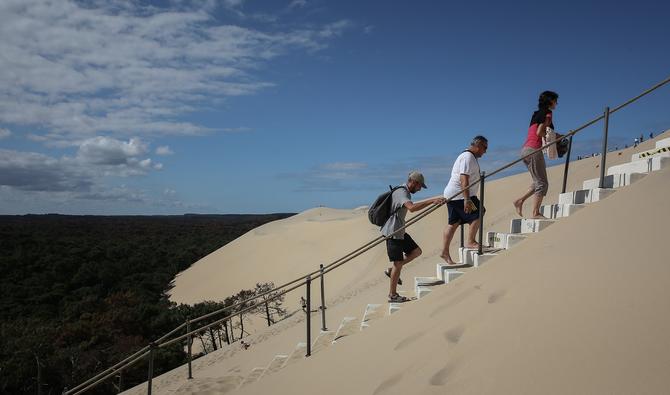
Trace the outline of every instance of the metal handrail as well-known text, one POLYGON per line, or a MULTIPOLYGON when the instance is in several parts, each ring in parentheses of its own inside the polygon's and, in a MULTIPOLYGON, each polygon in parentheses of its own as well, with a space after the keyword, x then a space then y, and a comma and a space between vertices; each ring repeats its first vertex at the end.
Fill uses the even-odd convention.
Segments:
MULTIPOLYGON (((579 132, 605 118, 605 113, 569 132, 560 139, 546 144, 539 148, 515 160, 510 162, 474 181, 470 185, 451 196, 441 203, 431 205, 409 219, 405 225, 388 236, 380 236, 372 240, 325 266, 277 287, 242 301, 191 320, 190 323, 194 323, 244 305, 252 301, 276 292, 287 287, 291 287, 260 303, 256 303, 232 314, 175 338, 165 342, 166 338, 183 328, 187 324, 182 324, 157 340, 153 343, 159 348, 166 347, 195 334, 226 321, 238 315, 254 309, 265 303, 276 299, 324 275, 363 254, 389 238, 421 220, 462 193, 465 189, 470 189, 485 180, 519 163, 529 157, 553 145, 566 138, 570 138, 579 132)), ((64 395, 72 395, 79 394, 105 380, 115 373, 135 363, 140 359, 149 354, 149 346, 145 346, 134 354, 70 390, 64 392, 64 395), (142 353, 140 357, 134 359, 132 358, 142 353)), ((609 111, 610 115, 618 111, 670 82, 669 77, 609 111)))

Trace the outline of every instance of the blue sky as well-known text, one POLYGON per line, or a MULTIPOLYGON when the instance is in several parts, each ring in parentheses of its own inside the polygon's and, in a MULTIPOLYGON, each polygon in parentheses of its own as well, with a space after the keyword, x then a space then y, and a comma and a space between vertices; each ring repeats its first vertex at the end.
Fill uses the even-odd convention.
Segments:
MULTIPOLYGON (((321 205, 346 208, 369 204, 387 185, 400 183, 412 168, 425 172, 429 189, 418 194, 417 199, 442 193, 454 158, 475 134, 485 134, 491 142, 488 154, 480 162, 489 171, 517 156, 539 93, 547 88, 561 95, 554 119, 558 131, 567 131, 596 116, 607 105, 614 106, 670 75, 670 52, 668 48, 670 3, 661 1, 611 2, 497 2, 391 1, 251 0, 134 2, 2 0, 0 10, 0 214, 50 213, 79 214, 147 214, 295 212, 321 205)), ((611 117, 611 147, 622 146, 639 134, 670 129, 670 86, 611 117)), ((598 151, 602 127, 600 123, 576 137, 576 155, 598 151)))

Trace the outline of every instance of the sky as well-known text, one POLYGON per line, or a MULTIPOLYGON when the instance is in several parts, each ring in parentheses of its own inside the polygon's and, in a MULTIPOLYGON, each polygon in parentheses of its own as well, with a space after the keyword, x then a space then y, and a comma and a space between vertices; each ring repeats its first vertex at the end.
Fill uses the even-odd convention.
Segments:
MULTIPOLYGON (((478 133, 489 138, 489 150, 479 163, 488 172, 518 157, 539 92, 552 89, 560 95, 554 121, 557 132, 567 132, 670 76, 670 2, 641 0, 633 2, 517 2, 257 0, 74 1, 0 0, 0 214, 46 213, 116 215, 298 212, 318 206, 351 208, 369 204, 391 184, 401 184, 412 169, 424 172, 428 189, 415 195, 417 200, 442 193, 455 158, 478 133)), ((670 129, 669 85, 612 116, 610 120, 610 148, 621 148, 635 137, 670 129)), ((573 157, 599 151, 602 122, 576 135, 573 157)), ((525 171, 520 164, 510 172, 525 171)))

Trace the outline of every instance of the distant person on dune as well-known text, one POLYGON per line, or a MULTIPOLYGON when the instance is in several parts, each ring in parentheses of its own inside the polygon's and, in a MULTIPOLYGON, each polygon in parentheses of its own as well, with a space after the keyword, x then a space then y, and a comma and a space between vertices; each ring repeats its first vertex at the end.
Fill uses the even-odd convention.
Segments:
MULTIPOLYGON (((528 131, 527 138, 522 148, 521 155, 523 157, 542 147, 542 138, 546 136, 548 128, 554 129, 553 118, 553 111, 556 107, 558 102, 558 94, 551 91, 545 91, 539 96, 538 103, 538 110, 533 113, 528 131)), ((543 151, 538 151, 523 160, 532 178, 533 182, 527 192, 513 202, 515 208, 518 215, 523 217, 523 204, 530 196, 534 196, 531 218, 545 218, 540 212, 540 208, 544 197, 547 193, 549 187, 544 156, 543 151)))
POLYGON ((423 209, 433 204, 441 204, 445 200, 441 197, 434 198, 415 203, 411 199, 411 194, 418 192, 423 188, 427 188, 424 177, 420 172, 414 171, 408 175, 407 182, 393 191, 391 195, 391 215, 382 227, 381 232, 386 238, 386 246, 389 259, 393 266, 384 272, 390 279, 390 287, 388 299, 389 303, 400 303, 408 301, 409 299, 397 293, 397 285, 402 283, 400 279, 400 274, 403 266, 421 255, 422 251, 409 234, 400 229, 405 226, 405 218, 408 211, 415 212, 423 209))
POLYGON ((466 248, 476 248, 480 247, 475 238, 480 226, 479 215, 480 203, 477 197, 477 186, 469 187, 480 178, 480 168, 477 160, 486 153, 488 146, 488 140, 483 136, 477 136, 470 142, 470 147, 458 156, 453 166, 450 179, 444 191, 444 199, 454 198, 447 202, 448 214, 448 224, 443 233, 443 249, 441 256, 448 265, 457 265, 450 256, 449 247, 455 233, 459 226, 463 224, 469 224, 469 229, 467 239, 464 244, 466 248))

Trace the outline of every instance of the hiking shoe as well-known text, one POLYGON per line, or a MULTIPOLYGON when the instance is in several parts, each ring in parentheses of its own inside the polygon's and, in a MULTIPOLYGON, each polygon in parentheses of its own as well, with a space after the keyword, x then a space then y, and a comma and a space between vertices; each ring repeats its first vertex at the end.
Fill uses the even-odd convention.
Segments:
POLYGON ((392 295, 388 297, 388 302, 391 303, 402 303, 410 301, 410 299, 404 296, 402 296, 396 293, 397 294, 392 295))
MULTIPOLYGON (((391 278, 391 268, 389 268, 385 270, 384 273, 387 277, 391 278)), ((398 285, 402 285, 402 281, 400 277, 398 280, 398 285)))

